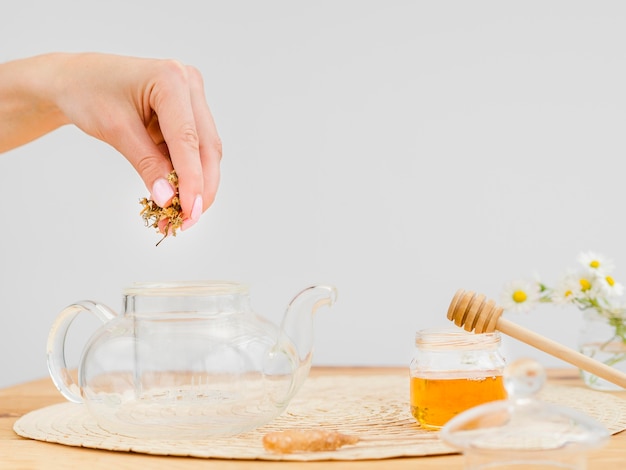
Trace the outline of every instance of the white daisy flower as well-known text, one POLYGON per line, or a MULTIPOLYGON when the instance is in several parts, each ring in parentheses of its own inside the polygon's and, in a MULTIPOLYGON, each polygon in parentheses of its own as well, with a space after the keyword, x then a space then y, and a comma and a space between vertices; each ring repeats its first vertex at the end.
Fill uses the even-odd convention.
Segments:
POLYGON ((561 305, 569 304, 573 303, 576 298, 581 296, 582 288, 577 275, 573 273, 569 272, 562 278, 553 291, 550 299, 553 303, 561 305))
POLYGON ((619 305, 610 305, 604 308, 603 315, 609 318, 621 319, 626 320, 626 304, 621 304, 619 305))
POLYGON ((615 337, 626 343, 626 304, 623 300, 624 286, 616 281, 611 274, 614 268, 613 262, 603 256, 593 252, 587 252, 579 254, 578 259, 583 268, 575 271, 570 271, 560 280, 555 288, 543 284, 536 275, 534 281, 516 281, 508 283, 503 291, 501 304, 504 309, 517 312, 526 312, 539 302, 547 302, 557 304, 572 304, 581 310, 594 312, 605 318, 613 329, 613 333, 615 337))
POLYGON ((623 285, 615 281, 613 277, 608 274, 602 277, 598 277, 596 281, 596 285, 599 291, 599 295, 609 297, 618 297, 623 295, 624 291, 623 285))
POLYGON ((597 272, 590 272, 588 269, 572 274, 572 277, 578 285, 578 289, 576 292, 576 298, 585 298, 592 299, 602 295, 602 291, 601 278, 597 272))
POLYGON ((529 311, 538 304, 540 297, 540 288, 538 282, 528 281, 513 281, 506 284, 503 289, 501 302, 501 306, 507 311, 520 313, 524 313, 529 311))
POLYGON ((622 303, 621 304, 610 306, 612 307, 607 308, 609 318, 614 318, 624 320, 626 320, 626 304, 622 303))
POLYGON ((613 271, 614 267, 614 263, 603 255, 593 252, 584 252, 578 255, 578 262, 587 270, 592 273, 596 273, 598 276, 603 277, 613 271))

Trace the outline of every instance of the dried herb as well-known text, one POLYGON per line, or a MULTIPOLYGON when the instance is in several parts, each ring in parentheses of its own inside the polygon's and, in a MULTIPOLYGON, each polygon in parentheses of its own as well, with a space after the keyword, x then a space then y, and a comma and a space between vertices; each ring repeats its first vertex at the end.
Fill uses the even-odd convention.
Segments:
POLYGON ((176 230, 180 228, 183 222, 182 211, 178 194, 178 178, 176 172, 172 171, 167 178, 170 183, 176 188, 176 195, 172 198, 171 205, 165 208, 160 207, 152 200, 144 197, 139 201, 143 208, 140 213, 145 222, 145 226, 155 228, 158 232, 162 232, 159 223, 162 221, 166 221, 162 231, 164 235, 162 239, 156 244, 157 246, 170 234, 176 237, 176 230))

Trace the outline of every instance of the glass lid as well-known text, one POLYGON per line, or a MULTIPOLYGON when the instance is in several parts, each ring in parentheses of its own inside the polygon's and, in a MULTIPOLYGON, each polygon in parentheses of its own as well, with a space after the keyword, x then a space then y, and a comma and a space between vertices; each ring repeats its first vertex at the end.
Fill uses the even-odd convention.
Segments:
POLYGON ((508 365, 503 375, 509 398, 484 404, 463 412, 448 422, 441 431, 441 438, 448 444, 464 452, 466 459, 466 469, 516 469, 521 465, 533 469, 553 468, 584 469, 586 464, 586 454, 588 450, 602 446, 607 440, 610 434, 604 426, 581 412, 565 407, 540 401, 536 396, 546 382, 545 370, 535 361, 523 359, 508 365))

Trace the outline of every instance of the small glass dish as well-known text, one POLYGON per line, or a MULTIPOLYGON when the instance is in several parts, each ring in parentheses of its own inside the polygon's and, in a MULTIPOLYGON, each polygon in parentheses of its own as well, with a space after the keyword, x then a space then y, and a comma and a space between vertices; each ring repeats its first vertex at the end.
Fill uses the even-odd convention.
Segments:
POLYGON ((514 362, 505 368, 504 377, 509 399, 491 402, 469 409, 450 420, 442 429, 440 436, 445 443, 462 451, 464 456, 466 470, 513 470, 521 468, 532 470, 555 469, 585 470, 588 452, 604 445, 611 434, 604 426, 585 414, 569 408, 540 401, 535 396, 544 385, 546 378, 544 369, 535 361, 523 359, 514 362))

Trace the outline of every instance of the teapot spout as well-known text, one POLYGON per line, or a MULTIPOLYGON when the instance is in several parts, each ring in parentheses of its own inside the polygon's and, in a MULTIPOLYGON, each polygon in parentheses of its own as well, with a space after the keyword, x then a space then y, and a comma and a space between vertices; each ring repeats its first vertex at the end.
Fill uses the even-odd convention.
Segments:
POLYGON ((331 286, 312 286, 303 290, 292 299, 283 318, 281 328, 281 333, 287 336, 295 347, 300 362, 310 361, 313 347, 313 319, 314 315, 319 308, 326 305, 331 306, 335 302, 337 295, 337 289, 331 286))
POLYGON ((293 375, 292 384, 287 399, 291 398, 297 391, 308 375, 310 369, 313 347, 313 318, 316 311, 323 306, 332 306, 337 296, 337 291, 335 287, 323 285, 309 287, 303 290, 291 300, 283 318, 276 348, 285 352, 289 351, 292 358, 293 375))

